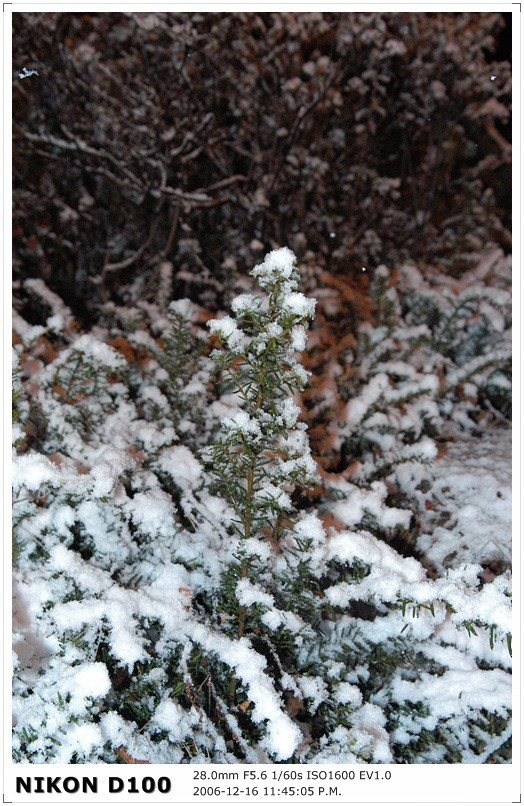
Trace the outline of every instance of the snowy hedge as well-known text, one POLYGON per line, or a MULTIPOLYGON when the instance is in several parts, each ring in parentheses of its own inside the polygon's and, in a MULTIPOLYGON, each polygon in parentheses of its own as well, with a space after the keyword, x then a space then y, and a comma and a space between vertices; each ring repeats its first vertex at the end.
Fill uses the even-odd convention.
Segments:
MULTIPOLYGON (((36 327, 15 317, 13 467, 14 504, 14 759, 34 763, 111 763, 128 758, 153 763, 478 763, 508 760, 511 699, 511 631, 509 562, 488 574, 493 548, 475 547, 476 517, 483 521, 482 489, 472 496, 490 440, 506 439, 510 414, 510 304, 507 262, 497 252, 498 278, 488 283, 485 259, 478 262, 474 284, 425 275, 407 263, 393 280, 384 266, 375 273, 376 323, 362 326, 357 350, 345 354, 336 376, 347 401, 338 418, 323 420, 327 438, 345 461, 345 471, 325 474, 313 459, 301 410, 309 374, 296 356, 303 351, 316 303, 298 290, 299 275, 294 254, 285 248, 272 251, 251 273, 265 293, 244 293, 233 299, 232 312, 208 323, 215 349, 210 353, 197 325, 199 307, 187 301, 172 302, 167 312, 144 300, 131 309, 107 304, 99 324, 86 334, 73 331, 68 310, 41 283, 36 290, 53 308, 47 324, 36 327), (469 465, 470 495, 450 475, 447 489, 439 472, 439 456, 449 443, 458 463, 476 446, 480 467, 469 465), (313 503, 304 491, 317 487, 313 503)), ((501 504, 483 540, 508 549, 509 484, 502 459, 484 486, 485 496, 501 504)), ((322 420, 321 403, 307 415, 322 420)))

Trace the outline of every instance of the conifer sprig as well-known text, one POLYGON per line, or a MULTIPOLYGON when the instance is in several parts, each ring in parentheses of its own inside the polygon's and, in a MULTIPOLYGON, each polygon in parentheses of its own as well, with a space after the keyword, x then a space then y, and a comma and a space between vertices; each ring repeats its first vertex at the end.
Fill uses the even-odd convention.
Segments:
MULTIPOLYGON (((236 516, 232 526, 241 541, 266 537, 276 541, 282 520, 293 509, 290 494, 296 484, 304 485, 314 479, 316 470, 304 432, 306 426, 298 422, 300 411, 290 395, 304 387, 308 374, 296 361, 293 354, 305 348, 307 322, 314 314, 315 302, 297 291, 298 275, 295 256, 287 247, 272 252, 251 273, 268 293, 266 300, 245 293, 233 299, 232 308, 238 319, 228 317, 208 322, 211 333, 216 334, 225 349, 213 351, 222 375, 241 401, 242 407, 235 415, 224 419, 218 441, 204 452, 204 459, 209 462, 220 493, 232 507, 236 516)), ((255 573, 256 563, 251 561, 241 542, 238 558, 240 567, 229 569, 230 579, 249 577, 249 568, 255 573)), ((238 638, 244 634, 247 615, 245 605, 238 610, 238 638)), ((230 691, 233 696, 235 687, 234 680, 230 691)))
POLYGON ((308 374, 295 360, 293 353, 305 347, 307 322, 313 315, 316 302, 295 291, 298 281, 294 254, 287 248, 272 251, 251 273, 270 294, 266 300, 244 293, 233 300, 232 307, 237 316, 236 321, 230 317, 212 320, 208 323, 211 333, 216 334, 225 349, 213 351, 222 376, 241 401, 242 407, 235 415, 224 419, 218 441, 204 452, 221 493, 236 512, 235 532, 245 539, 258 536, 262 528, 282 513, 291 509, 290 486, 309 483, 316 471, 304 433, 305 425, 297 421, 300 411, 290 395, 304 387, 308 374))

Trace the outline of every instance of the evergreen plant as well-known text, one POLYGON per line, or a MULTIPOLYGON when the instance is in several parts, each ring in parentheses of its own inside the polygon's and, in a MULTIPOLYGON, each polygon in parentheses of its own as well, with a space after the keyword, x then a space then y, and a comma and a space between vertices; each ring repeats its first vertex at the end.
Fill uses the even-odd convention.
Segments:
MULTIPOLYGON (((212 353, 221 394, 215 400, 209 392, 207 359, 188 361, 195 348, 189 327, 175 315, 174 328, 149 306, 150 329, 164 334, 163 347, 143 329, 116 338, 101 331, 74 339, 36 376, 41 388, 28 415, 40 420, 29 450, 16 440, 13 464, 15 533, 18 549, 15 571, 14 760, 23 763, 111 763, 129 760, 157 763, 470 763, 506 759, 510 729, 510 577, 505 573, 480 586, 478 565, 462 565, 432 579, 420 562, 388 546, 387 535, 410 532, 417 498, 398 472, 408 461, 414 466, 435 456, 430 427, 437 432, 447 414, 431 373, 407 358, 444 341, 427 328, 400 320, 410 315, 389 287, 387 270, 377 274, 377 306, 384 320, 362 334, 359 386, 349 403, 341 435, 355 451, 359 441, 365 462, 354 480, 331 480, 318 509, 301 498, 303 487, 318 481, 297 399, 309 377, 294 355, 304 349, 315 302, 296 290, 299 277, 293 253, 285 248, 273 251, 252 272, 266 294, 241 294, 232 301, 232 314, 208 323, 220 346, 212 353), (134 361, 129 342, 148 350, 149 360, 134 361), (187 391, 190 387, 207 396, 198 411, 187 391), (396 507, 386 484, 405 494, 396 507), (213 426, 221 412, 221 430, 213 426)), ((482 363, 496 342, 483 328, 479 347, 482 363)), ((449 378, 458 358, 447 348, 441 363, 449 378)), ((503 353, 488 371, 504 373, 503 353)), ((20 411, 20 385, 14 387, 20 411)))

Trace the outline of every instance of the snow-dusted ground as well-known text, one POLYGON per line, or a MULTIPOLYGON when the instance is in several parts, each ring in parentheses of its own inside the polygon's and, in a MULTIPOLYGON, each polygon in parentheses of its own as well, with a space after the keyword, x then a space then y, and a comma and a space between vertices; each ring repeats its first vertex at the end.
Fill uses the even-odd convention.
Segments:
POLYGON ((511 428, 488 428, 480 439, 470 436, 466 439, 449 444, 446 454, 435 462, 431 470, 433 478, 431 504, 424 527, 428 531, 418 537, 417 547, 439 571, 465 563, 511 562, 511 529, 512 507, 511 478, 511 428), (449 513, 445 523, 439 525, 444 513, 449 513))

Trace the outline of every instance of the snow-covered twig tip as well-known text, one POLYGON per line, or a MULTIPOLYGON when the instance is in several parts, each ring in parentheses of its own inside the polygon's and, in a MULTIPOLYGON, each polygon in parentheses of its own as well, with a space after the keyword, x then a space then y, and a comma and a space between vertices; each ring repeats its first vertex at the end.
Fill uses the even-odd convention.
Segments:
POLYGON ((33 75, 39 75, 37 71, 35 70, 28 70, 28 68, 24 67, 22 71, 22 72, 19 73, 19 78, 22 79, 29 77, 33 75))

